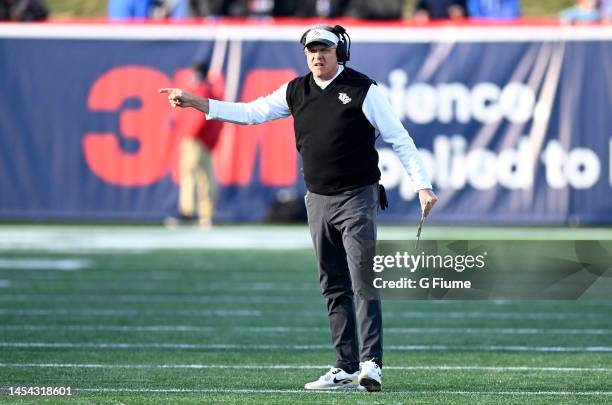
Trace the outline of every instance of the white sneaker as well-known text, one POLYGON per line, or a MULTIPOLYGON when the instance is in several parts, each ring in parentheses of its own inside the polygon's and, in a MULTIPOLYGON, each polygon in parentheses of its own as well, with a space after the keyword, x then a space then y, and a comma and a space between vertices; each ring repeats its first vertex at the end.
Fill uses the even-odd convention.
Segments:
POLYGON ((374 392, 381 391, 382 385, 381 378, 382 380, 382 372, 379 366, 378 366, 374 361, 371 360, 360 363, 361 372, 359 374, 358 379, 358 383, 365 388, 368 392, 374 392))
POLYGON ((347 389, 359 389, 360 387, 358 381, 359 372, 357 372, 350 374, 339 368, 332 367, 327 373, 323 375, 316 381, 305 384, 304 388, 308 390, 324 390, 347 389))

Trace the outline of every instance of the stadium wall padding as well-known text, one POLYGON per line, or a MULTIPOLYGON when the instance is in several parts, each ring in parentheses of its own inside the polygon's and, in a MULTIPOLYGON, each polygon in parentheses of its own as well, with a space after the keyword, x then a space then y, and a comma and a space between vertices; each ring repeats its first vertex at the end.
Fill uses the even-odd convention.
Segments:
MULTIPOLYGON (((371 76, 388 95, 392 107, 419 147, 440 199, 430 222, 441 224, 612 224, 612 26, 563 27, 559 26, 424 26, 359 24, 345 23, 354 40, 349 65, 371 76)), ((305 25, 296 22, 280 24, 222 22, 214 24, 0 24, 0 220, 97 220, 156 221, 175 214, 178 194, 177 139, 171 130, 177 113, 156 89, 180 84, 180 77, 193 63, 207 59, 214 65, 217 81, 227 101, 247 101, 268 93, 296 75, 307 71, 299 39, 305 25)), ((219 221, 261 221, 278 195, 301 198, 305 190, 293 136, 291 118, 257 126, 226 125, 212 159, 221 185, 215 218, 219 221)), ((393 151, 378 137, 380 165, 391 206, 380 218, 385 223, 415 222, 419 209, 409 180, 393 151)))

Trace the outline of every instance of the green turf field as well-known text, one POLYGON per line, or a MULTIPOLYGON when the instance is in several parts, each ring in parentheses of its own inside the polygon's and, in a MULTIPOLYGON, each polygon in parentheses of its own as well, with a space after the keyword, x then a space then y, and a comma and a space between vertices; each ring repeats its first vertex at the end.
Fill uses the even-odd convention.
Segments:
MULTIPOLYGON (((236 240, 238 246, 247 234, 263 245, 273 238, 302 240, 304 228, 279 228, 227 227, 204 233, 194 230, 168 230, 152 227, 131 228, 71 227, 0 227, 0 385, 70 385, 76 391, 72 400, 0 397, 0 403, 142 404, 263 403, 445 404, 450 403, 555 403, 597 404, 612 403, 612 296, 610 301, 393 301, 384 302, 386 351, 382 393, 313 393, 302 390, 303 384, 325 372, 334 361, 323 301, 320 295, 312 250, 305 248, 267 249, 167 249, 177 240, 236 240), (105 238, 122 237, 121 246, 105 245, 105 238), (145 240, 157 249, 149 251, 137 242, 145 240)), ((558 237, 611 238, 610 230, 542 230, 541 234, 558 237)), ((380 232, 389 236, 413 233, 412 229, 388 228, 380 232)), ((481 238, 491 229, 463 229, 481 238)), ((460 231, 428 228, 428 235, 460 231)), ((497 231, 500 238, 519 231, 497 231)))

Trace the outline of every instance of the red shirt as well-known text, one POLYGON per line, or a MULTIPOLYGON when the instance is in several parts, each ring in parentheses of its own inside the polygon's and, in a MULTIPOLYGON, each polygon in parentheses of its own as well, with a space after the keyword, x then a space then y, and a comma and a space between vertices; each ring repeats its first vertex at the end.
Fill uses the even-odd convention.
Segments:
MULTIPOLYGON (((223 122, 216 120, 206 120, 205 114, 190 108, 177 110, 174 125, 174 133, 178 136, 188 136, 193 137, 201 142, 211 151, 218 142, 220 133, 222 128, 223 122)), ((188 92, 201 97, 217 99, 223 98, 213 93, 211 84, 208 81, 204 80, 199 83, 192 84, 190 88, 184 89, 188 92)))

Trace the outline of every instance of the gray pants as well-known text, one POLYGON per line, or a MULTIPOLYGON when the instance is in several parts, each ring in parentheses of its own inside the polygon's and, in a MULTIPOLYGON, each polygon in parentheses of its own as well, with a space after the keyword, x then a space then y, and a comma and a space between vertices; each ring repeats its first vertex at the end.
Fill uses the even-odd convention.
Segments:
POLYGON ((336 366, 348 372, 353 372, 359 369, 359 361, 374 360, 382 367, 382 322, 381 305, 377 290, 372 285, 373 274, 372 267, 376 238, 376 219, 379 199, 377 183, 330 196, 307 192, 306 199, 309 226, 317 258, 320 283, 323 295, 326 299, 332 339, 337 355, 336 366), (357 323, 359 327, 361 347, 357 335, 357 323))

